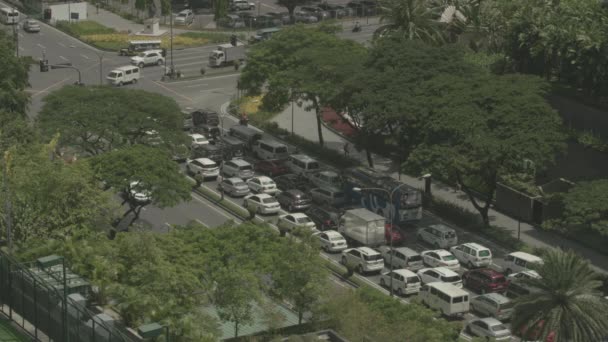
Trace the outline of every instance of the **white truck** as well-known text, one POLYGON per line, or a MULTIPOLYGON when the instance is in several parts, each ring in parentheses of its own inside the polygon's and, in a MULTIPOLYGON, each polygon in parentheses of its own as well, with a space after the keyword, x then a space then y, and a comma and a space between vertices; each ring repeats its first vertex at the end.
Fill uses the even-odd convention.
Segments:
POLYGON ((214 67, 218 67, 230 64, 239 63, 245 59, 245 46, 242 42, 237 42, 236 45, 229 44, 224 44, 218 45, 216 49, 211 52, 209 56, 209 66, 214 67))
POLYGON ((362 208, 347 210, 340 219, 338 231, 349 240, 354 241, 359 244, 371 247, 379 246, 385 243, 385 218, 366 209, 362 208))

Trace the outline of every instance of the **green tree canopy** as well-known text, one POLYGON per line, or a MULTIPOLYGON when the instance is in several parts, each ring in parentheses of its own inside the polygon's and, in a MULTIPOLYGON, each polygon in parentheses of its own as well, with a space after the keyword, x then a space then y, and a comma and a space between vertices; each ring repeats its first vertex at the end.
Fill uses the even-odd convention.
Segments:
POLYGON ((278 5, 286 8, 288 11, 290 18, 292 24, 295 23, 294 10, 295 12, 296 7, 305 5, 309 3, 307 0, 277 0, 276 3, 278 5))
POLYGON ((569 230, 570 227, 594 230, 603 235, 608 235, 608 180, 603 179, 592 181, 579 183, 563 195, 564 210, 562 218, 558 224, 565 225, 564 229, 569 230))
POLYGON ((48 137, 60 132, 62 145, 73 146, 88 154, 95 155, 115 149, 138 144, 157 145, 158 141, 152 138, 159 138, 166 144, 176 146, 185 142, 182 130, 182 116, 176 102, 171 98, 140 90, 124 89, 96 86, 89 87, 67 86, 50 94, 44 99, 45 103, 36 120, 36 126, 41 132, 43 136, 48 137))
POLYGON ((28 80, 29 64, 24 58, 17 58, 15 55, 16 48, 12 39, 4 31, 0 31, 0 73, 1 77, 0 84, 0 110, 25 118, 26 108, 30 98, 24 90, 29 84, 28 80))
POLYGON ((387 34, 404 37, 410 40, 420 40, 431 43, 440 43, 444 41, 443 24, 439 20, 445 7, 433 4, 433 2, 424 0, 379 0, 381 6, 382 14, 380 21, 385 24, 376 29, 376 34, 381 35, 387 34))
POLYGON ((565 146, 565 137, 561 127, 561 119, 545 100, 544 96, 546 87, 542 80, 535 77, 519 75, 498 76, 489 74, 479 74, 462 77, 448 75, 436 77, 419 85, 418 98, 425 104, 426 122, 423 127, 424 140, 413 152, 406 165, 409 169, 419 174, 428 172, 458 184, 468 196, 485 223, 489 224, 488 211, 493 200, 499 175, 521 171, 525 159, 533 162, 537 170, 546 167, 565 146), (473 192, 481 193, 480 200, 473 192))
POLYGON ((191 183, 179 172, 179 166, 168 158, 162 150, 152 147, 141 145, 135 145, 130 147, 115 150, 90 159, 91 164, 98 178, 105 183, 106 187, 121 191, 125 199, 123 204, 127 204, 129 208, 123 215, 123 219, 132 214, 134 215, 129 222, 129 226, 138 219, 141 209, 146 205, 150 203, 162 208, 173 206, 183 201, 190 200, 191 183), (141 201, 136 198, 136 193, 144 193, 148 195, 150 201, 141 201))

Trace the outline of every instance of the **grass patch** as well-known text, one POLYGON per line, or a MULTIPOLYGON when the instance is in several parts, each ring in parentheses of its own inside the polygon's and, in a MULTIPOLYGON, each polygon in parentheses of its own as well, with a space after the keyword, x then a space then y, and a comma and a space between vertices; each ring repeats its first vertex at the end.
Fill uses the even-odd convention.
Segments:
MULTIPOLYGON (((211 43, 226 43, 230 41, 230 35, 225 33, 211 32, 187 32, 180 35, 181 36, 193 39, 204 39, 211 43)), ((240 34, 236 36, 241 40, 245 40, 245 34, 240 34)))
POLYGON ((65 21, 59 21, 56 23, 56 27, 61 30, 71 35, 79 37, 88 35, 105 34, 109 34, 117 32, 115 29, 107 27, 94 21, 85 20, 85 21, 74 22, 72 23, 65 21))

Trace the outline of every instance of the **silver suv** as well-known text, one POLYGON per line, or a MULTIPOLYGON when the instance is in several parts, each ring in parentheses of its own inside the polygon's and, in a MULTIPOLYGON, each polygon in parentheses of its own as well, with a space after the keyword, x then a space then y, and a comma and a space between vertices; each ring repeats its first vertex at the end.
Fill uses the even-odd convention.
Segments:
POLYGON ((135 65, 141 68, 148 65, 160 65, 164 64, 165 59, 164 59, 162 50, 149 50, 138 53, 139 54, 131 58, 131 64, 135 65))
POLYGON ((193 23, 194 19, 194 14, 191 10, 187 9, 180 12, 175 16, 174 23, 177 25, 189 25, 193 23))

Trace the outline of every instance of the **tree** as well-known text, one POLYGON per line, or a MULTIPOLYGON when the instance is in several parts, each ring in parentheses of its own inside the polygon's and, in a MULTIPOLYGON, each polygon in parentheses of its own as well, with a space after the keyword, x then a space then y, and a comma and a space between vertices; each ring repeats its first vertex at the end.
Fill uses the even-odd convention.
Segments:
POLYGON ((258 279, 251 271, 233 266, 217 271, 214 281, 216 285, 213 298, 220 320, 234 323, 234 337, 238 337, 240 324, 251 324, 254 320, 254 304, 258 301, 259 294, 258 279))
POLYGON ((525 159, 532 161, 538 171, 552 162, 556 155, 565 148, 565 137, 561 127, 561 119, 544 98, 546 85, 537 77, 518 75, 499 76, 488 74, 479 74, 466 77, 439 76, 420 84, 418 99, 424 104, 426 121, 422 128, 423 138, 406 163, 406 167, 418 174, 429 173, 457 184, 466 193, 474 207, 478 210, 484 223, 489 224, 488 210, 494 198, 497 183, 501 174, 514 173, 523 169, 525 159))
POLYGON ((229 1, 227 0, 213 0, 214 18, 215 21, 225 18, 228 13, 229 7, 229 1))
POLYGON ((296 8, 296 7, 301 6, 308 4, 308 0, 277 0, 277 5, 284 7, 287 9, 289 14, 291 23, 295 25, 295 19, 294 12, 296 8))
POLYGON ((0 110, 25 118, 26 108, 29 101, 29 97, 25 91, 25 89, 29 84, 28 80, 29 64, 26 59, 15 57, 15 51, 16 47, 12 39, 4 31, 0 31, 0 75, 2 75, 2 82, 0 82, 0 110))
POLYGON ((525 283, 538 290, 516 299, 512 321, 513 331, 529 331, 538 329, 539 335, 532 338, 538 340, 545 340, 548 335, 553 335, 556 341, 567 341, 578 342, 603 340, 608 330, 608 301, 602 298, 602 293, 598 289, 602 284, 597 273, 592 270, 588 262, 572 251, 551 250, 543 257, 544 263, 534 267, 542 279, 525 279, 525 283))
MULTIPOLYGON (((3 191, 0 195, 0 202, 9 201, 11 210, 7 212, 3 204, 0 210, 2 216, 11 215, 13 238, 16 244, 22 244, 33 238, 63 238, 105 228, 113 208, 110 203, 110 194, 104 192, 99 186, 89 165, 83 161, 67 162, 56 154, 56 139, 45 145, 36 144, 10 148, 3 156, 3 165, 6 169, 4 180, 8 186, 8 191, 3 191)), ((1 222, 3 232, 6 228, 4 218, 1 222)))
POLYGON ((254 94, 259 94, 264 87, 266 91, 262 104, 267 108, 278 110, 293 100, 307 104, 307 109, 314 109, 317 122, 317 127, 320 145, 324 144, 322 132, 322 108, 332 102, 334 97, 340 94, 340 86, 347 78, 361 69, 361 63, 364 59, 366 51, 362 46, 352 41, 340 39, 330 34, 314 29, 297 26, 279 31, 277 39, 269 40, 253 47, 250 53, 247 65, 243 70, 240 82, 240 88, 254 94))
POLYGON ((603 235, 608 235, 608 180, 603 179, 592 181, 579 183, 569 190, 563 197, 564 209, 562 217, 557 224, 568 226, 565 228, 583 229, 587 229, 595 231, 603 235))
POLYGON ((190 198, 191 185, 185 177, 180 173, 178 165, 171 161, 163 151, 159 149, 142 145, 137 145, 117 150, 103 154, 91 159, 91 163, 98 178, 104 182, 106 187, 121 191, 124 198, 123 204, 127 204, 129 208, 122 216, 124 220, 128 215, 134 214, 127 226, 132 225, 139 217, 141 209, 150 203, 162 208, 175 205, 190 198), (142 200, 138 194, 149 198, 149 200, 142 200))
POLYGON ((62 145, 73 146, 90 155, 94 155, 137 144, 176 146, 185 142, 182 130, 182 117, 177 103, 171 98, 140 90, 128 90, 97 86, 89 87, 67 86, 48 95, 45 99, 45 103, 36 121, 36 126, 45 137, 54 136, 57 132, 61 132, 60 141, 62 145))
POLYGON ((381 0, 381 5, 382 15, 380 19, 381 23, 388 22, 377 29, 375 33, 377 35, 393 34, 405 37, 409 40, 421 40, 426 42, 439 43, 443 42, 442 24, 439 20, 444 7, 442 6, 436 6, 429 2, 424 0, 381 0))

